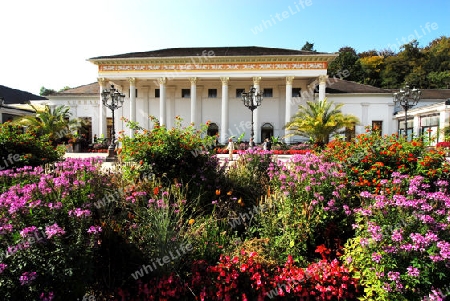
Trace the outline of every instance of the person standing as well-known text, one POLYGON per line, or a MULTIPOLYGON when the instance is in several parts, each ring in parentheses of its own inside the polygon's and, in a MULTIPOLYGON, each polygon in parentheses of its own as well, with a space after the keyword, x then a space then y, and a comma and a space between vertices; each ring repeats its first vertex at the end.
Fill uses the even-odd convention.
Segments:
POLYGON ((250 138, 249 144, 249 148, 251 149, 255 146, 254 139, 255 138, 250 138))
POLYGON ((227 148, 229 152, 229 160, 232 161, 233 159, 234 143, 232 139, 233 138, 229 138, 227 148))
POLYGON ((270 151, 271 149, 271 142, 269 138, 266 138, 263 144, 263 150, 265 150, 270 151))

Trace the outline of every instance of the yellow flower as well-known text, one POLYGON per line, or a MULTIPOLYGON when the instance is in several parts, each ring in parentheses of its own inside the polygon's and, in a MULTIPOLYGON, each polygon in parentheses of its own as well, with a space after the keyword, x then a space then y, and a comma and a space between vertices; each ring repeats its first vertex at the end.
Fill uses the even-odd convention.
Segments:
POLYGON ((191 225, 195 223, 195 219, 191 219, 188 221, 189 225, 191 225))
POLYGON ((239 198, 237 203, 241 206, 244 206, 245 205, 243 201, 242 202, 242 198, 239 198))

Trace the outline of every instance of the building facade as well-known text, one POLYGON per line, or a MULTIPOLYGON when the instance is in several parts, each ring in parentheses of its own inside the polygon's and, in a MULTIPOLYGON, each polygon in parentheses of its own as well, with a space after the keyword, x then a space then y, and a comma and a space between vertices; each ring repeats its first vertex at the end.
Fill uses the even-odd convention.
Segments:
MULTIPOLYGON (((221 47, 217 48, 180 48, 93 58, 88 60, 98 66, 98 80, 94 83, 46 96, 49 100, 44 102, 54 105, 67 105, 71 107, 72 118, 83 118, 89 140, 95 135, 110 138, 112 125, 111 111, 102 104, 100 92, 113 86, 126 95, 123 106, 115 112, 116 133, 120 131, 133 135, 121 117, 137 122, 143 127, 149 129, 153 126, 148 116, 152 115, 159 119, 161 124, 172 127, 176 116, 180 116, 185 126, 192 122, 197 125, 210 122, 209 135, 218 134, 222 144, 230 137, 238 137, 244 132, 244 140, 249 140, 251 131, 251 111, 242 104, 241 93, 249 91, 252 86, 262 93, 263 97, 262 105, 254 111, 254 125, 255 141, 259 143, 269 136, 284 137, 286 133, 284 127, 286 123, 296 113, 299 106, 311 101, 327 98, 336 103, 343 103, 342 113, 356 115, 361 122, 352 129, 343 130, 342 134, 349 138, 364 132, 367 126, 378 128, 384 134, 393 134, 401 130, 401 113, 394 105, 392 91, 344 80, 349 75, 345 69, 335 77, 327 77, 327 66, 337 55, 275 48, 249 47, 221 47)), ((306 140, 308 138, 295 136, 285 140, 288 144, 306 140)), ((421 102, 430 105, 443 101, 438 98, 421 102)), ((441 118, 441 126, 449 120, 441 118)))
MULTIPOLYGON (((318 85, 319 100, 325 98, 325 92, 328 64, 338 55, 276 48, 250 47, 217 47, 213 48, 179 48, 92 58, 88 60, 98 66, 98 78, 101 92, 112 84, 126 95, 126 100, 118 114, 138 123, 144 127, 150 128, 149 114, 157 117, 162 125, 169 127, 173 126, 175 116, 180 116, 184 122, 197 124, 211 122, 211 131, 218 130, 220 142, 224 143, 231 136, 239 136, 245 132, 245 139, 249 139, 251 128, 251 111, 242 104, 241 93, 253 87, 264 96, 262 105, 253 111, 255 141, 258 143, 268 136, 285 136, 284 125, 296 111, 299 104, 294 98, 314 86, 318 85)), ((107 135, 107 110, 101 105, 98 114, 98 125, 99 135, 107 135)), ((118 130, 125 130, 123 122, 119 121, 118 130)), ((127 131, 132 136, 134 131, 127 131)))

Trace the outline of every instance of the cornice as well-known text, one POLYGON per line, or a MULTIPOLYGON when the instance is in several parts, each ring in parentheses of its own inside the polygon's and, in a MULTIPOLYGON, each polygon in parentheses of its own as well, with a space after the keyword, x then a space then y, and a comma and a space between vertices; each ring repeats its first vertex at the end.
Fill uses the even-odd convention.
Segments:
POLYGON ((172 57, 156 58, 152 57, 148 58, 117 58, 113 59, 109 58, 101 59, 93 59, 87 60, 94 64, 99 65, 113 65, 136 64, 182 64, 217 64, 240 63, 267 63, 302 62, 326 62, 328 63, 334 60, 339 54, 317 54, 315 55, 301 55, 279 56, 233 56, 211 57, 194 56, 188 57, 172 57))

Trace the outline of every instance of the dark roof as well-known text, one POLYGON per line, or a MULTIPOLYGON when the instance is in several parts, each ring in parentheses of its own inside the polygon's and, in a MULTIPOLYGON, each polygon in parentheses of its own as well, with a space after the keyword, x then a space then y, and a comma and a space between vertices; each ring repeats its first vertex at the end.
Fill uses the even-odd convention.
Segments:
POLYGON ((356 82, 343 80, 338 78, 330 77, 328 80, 326 88, 326 93, 334 94, 345 93, 385 93, 387 94, 392 92, 388 90, 368 85, 362 84, 356 82))
POLYGON ((150 51, 142 52, 137 52, 121 54, 109 56, 102 56, 91 58, 91 60, 96 59, 106 59, 129 58, 160 57, 160 58, 167 57, 190 57, 227 56, 251 56, 274 55, 308 55, 327 54, 329 53, 324 53, 309 51, 298 50, 279 48, 274 48, 251 46, 246 46, 244 47, 205 47, 183 48, 170 48, 150 51))
POLYGON ((73 88, 68 89, 64 91, 54 93, 48 96, 59 96, 64 95, 66 96, 79 94, 77 95, 88 94, 99 94, 100 88, 99 82, 95 82, 90 84, 80 86, 73 88))
MULTIPOLYGON (((432 100, 437 99, 450 99, 450 89, 420 89, 421 93, 421 99, 428 99, 432 100)), ((389 89, 389 91, 392 93, 397 92, 400 90, 398 89, 389 89)))
POLYGON ((47 100, 47 98, 27 92, 15 89, 0 85, 0 97, 4 97, 4 103, 7 104, 22 104, 26 103, 31 100, 47 100))
POLYGON ((424 99, 449 99, 450 97, 450 89, 421 89, 422 93, 421 94, 421 98, 424 99))

